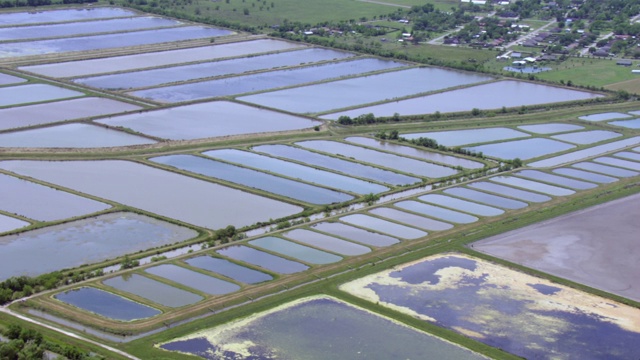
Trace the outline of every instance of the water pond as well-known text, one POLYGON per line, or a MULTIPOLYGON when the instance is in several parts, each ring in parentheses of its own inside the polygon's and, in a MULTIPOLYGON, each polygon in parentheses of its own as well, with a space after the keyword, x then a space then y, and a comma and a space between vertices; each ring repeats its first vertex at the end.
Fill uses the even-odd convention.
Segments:
POLYGON ((139 110, 141 107, 126 103, 104 98, 85 97, 75 99, 23 106, 10 108, 0 109, 0 130, 5 130, 52 123, 68 120, 72 120, 103 115, 109 115, 128 111, 139 110))
POLYGON ((317 48, 309 48, 300 50, 225 60, 187 65, 179 65, 170 67, 86 78, 75 79, 74 82, 98 88, 114 90, 148 87, 152 87, 175 82, 245 73, 260 70, 264 70, 343 58, 353 56, 353 54, 339 51, 317 48))
POLYGON ((361 255, 370 252, 371 249, 362 245, 350 242, 317 232, 304 229, 296 229, 283 234, 283 236, 302 243, 342 255, 349 256, 361 255))
POLYGON ((525 74, 531 74, 543 72, 552 70, 552 68, 546 67, 516 67, 508 66, 503 68, 504 71, 506 71, 525 74))
POLYGON ((560 168, 558 169, 554 169, 553 172, 561 175, 599 183, 611 183, 619 180, 617 178, 591 172, 572 168, 560 168))
POLYGON ((337 155, 341 155, 371 164, 380 166, 395 170, 427 177, 438 178, 453 175, 458 172, 451 168, 401 156, 382 152, 357 146, 334 141, 322 140, 312 140, 295 143, 297 145, 319 151, 325 152, 337 155))
POLYGON ((306 164, 320 167, 358 177, 393 185, 403 185, 412 184, 420 181, 420 179, 397 173, 338 158, 333 157, 302 149, 291 146, 276 144, 274 145, 264 145, 252 147, 252 150, 270 155, 300 162, 306 164))
POLYGON ((592 183, 568 178, 562 176, 554 175, 534 170, 524 170, 513 174, 518 176, 541 181, 557 185, 581 190, 594 188, 598 185, 592 183))
POLYGON ((44 84, 25 84, 27 85, 22 85, 6 87, 0 87, 0 107, 32 103, 70 98, 84 96, 83 93, 55 86, 44 84))
POLYGON ((561 187, 546 184, 521 178, 510 176, 497 176, 489 179, 489 180, 500 183, 506 185, 523 188, 529 190, 543 193, 554 196, 565 196, 570 195, 575 193, 575 191, 561 187))
POLYGON ((579 119, 589 121, 603 121, 617 119, 621 119, 633 117, 631 115, 623 113, 615 112, 608 112, 610 113, 605 113, 593 114, 584 116, 580 116, 579 119))
POLYGON ((611 139, 622 136, 621 134, 614 132, 610 131, 598 130, 592 130, 588 131, 584 131, 558 135, 551 136, 551 138, 576 144, 590 144, 602 141, 611 139))
POLYGON ((0 28, 0 41, 15 40, 40 39, 58 37, 67 37, 97 33, 120 32, 153 28, 176 26, 180 24, 178 21, 162 18, 154 17, 132 17, 134 18, 115 19, 81 22, 27 26, 0 28))
POLYGON ((240 289, 239 285, 194 271, 172 264, 164 264, 158 266, 147 268, 146 272, 172 281, 210 295, 220 295, 230 293, 240 289))
POLYGON ((54 297, 58 300, 86 311, 92 312, 101 316, 121 321, 130 321, 148 318, 160 314, 159 310, 130 300, 115 294, 91 287, 83 287, 56 294, 54 297))
MULTIPOLYGON (((403 115, 425 114, 439 112, 456 112, 471 111, 474 107, 481 110, 498 109, 504 107, 515 107, 560 102, 590 99, 603 96, 598 94, 524 82, 506 80, 435 94, 366 107, 354 110, 334 113, 325 116, 323 118, 337 120, 341 115, 355 117, 364 114, 372 113, 376 116, 392 116, 396 113, 403 115), (485 94, 499 94, 501 95, 488 98, 485 94)), ((377 85, 370 89, 377 89, 385 85, 377 85)))
POLYGON ((633 359, 640 357, 640 349, 628 345, 640 342, 640 311, 627 305, 602 298, 479 259, 457 254, 441 254, 368 276, 340 286, 342 290, 366 300, 452 330, 488 345, 527 359, 633 359))
POLYGON ((615 153, 614 156, 640 162, 640 154, 639 154, 635 152, 628 151, 624 151, 624 152, 615 153))
POLYGON ((425 230, 432 231, 440 231, 450 229, 454 226, 453 225, 421 216, 409 213, 392 208, 381 207, 369 211, 369 213, 385 218, 425 230))
POLYGON ((640 141, 640 137, 633 137, 601 145, 599 145, 589 148, 545 159, 530 163, 527 165, 534 167, 551 167, 570 162, 594 156, 636 144, 640 141))
POLYGON ((135 11, 111 7, 96 7, 94 8, 68 9, 41 11, 36 10, 27 12, 12 12, 0 14, 0 25, 19 25, 39 23, 74 21, 107 18, 128 17, 138 15, 135 11))
POLYGON ((640 171, 640 162, 631 161, 612 157, 600 157, 593 160, 595 162, 601 163, 607 165, 615 166, 624 168, 637 171, 640 171))
POLYGON ((250 167, 284 175, 294 179, 298 179, 309 182, 345 191, 349 191, 359 194, 379 193, 388 190, 389 188, 381 185, 314 168, 262 155, 234 149, 217 150, 207 151, 203 153, 204 155, 250 167))
POLYGON ((16 42, 0 44, 0 58, 38 55, 79 51, 83 51, 135 46, 186 40, 217 37, 231 34, 231 31, 213 28, 194 26, 187 26, 174 28, 151 30, 138 31, 121 34, 110 34, 57 39, 22 42, 16 42))
POLYGON ((523 202, 483 192, 462 187, 457 187, 455 188, 451 188, 444 191, 447 194, 482 203, 492 206, 508 209, 520 209, 528 206, 528 204, 523 202))
POLYGON ((85 264, 92 264, 139 251, 187 240, 198 235, 196 231, 138 214, 120 212, 107 214, 29 231, 20 234, 0 236, 0 281, 13 276, 36 276, 58 270, 73 268, 85 264))
POLYGON ((0 85, 4 85, 15 84, 24 82, 28 81, 26 79, 6 74, 2 73, 0 73, 0 85))
POLYGON ((637 119, 620 121, 615 121, 609 122, 609 124, 622 127, 634 129, 640 129, 640 118, 637 119))
POLYGON ((342 257, 319 250, 279 238, 275 237, 265 237, 248 242, 252 245, 273 252, 277 253, 311 264, 327 264, 336 262, 342 260, 342 257))
POLYGON ((464 148, 476 152, 481 152, 485 155, 503 159, 512 159, 519 158, 525 160, 542 156, 554 153, 568 150, 576 146, 544 138, 527 139, 488 144, 464 148))
POLYGON ((571 165, 574 167, 580 169, 594 172, 608 175, 616 177, 632 177, 640 174, 640 173, 633 171, 611 166, 590 162, 582 162, 571 165))
POLYGON ((446 207, 480 216, 496 216, 504 213, 503 210, 488 206, 443 195, 437 194, 429 194, 417 198, 422 201, 437 205, 446 207))
POLYGON ((131 95, 163 102, 170 102, 170 103, 254 92, 289 86, 293 86, 313 82, 376 71, 404 66, 403 64, 386 60, 374 59, 360 59, 349 61, 335 62, 298 68, 279 70, 233 77, 200 82, 132 92, 131 95))
POLYGON ((0 173, 0 187, 2 190, 0 205, 1 210, 28 218, 41 221, 52 221, 75 217, 97 212, 111 208, 111 205, 103 203, 49 187, 0 173))
POLYGON ((340 218, 341 221, 364 228, 383 233, 388 234, 395 237, 407 239, 417 239, 428 235, 427 232, 403 225, 371 216, 362 214, 354 214, 340 218))
POLYGON ((216 273, 225 276, 234 280, 249 284, 255 284, 272 280, 272 276, 262 272, 236 264, 225 259, 222 259, 209 256, 201 256, 185 260, 186 263, 192 266, 216 273))
POLYGON ((529 202, 534 202, 538 203, 547 201, 551 200, 551 197, 544 195, 523 190, 507 186, 501 185, 495 183, 480 181, 482 182, 474 182, 467 185, 472 188, 494 193, 529 202))
POLYGON ((201 296, 163 283, 134 273, 103 280, 103 284, 112 287, 121 291, 136 295, 161 305, 174 308, 192 304, 204 299, 201 296))
MULTIPOLYGON (((490 80, 491 77, 434 68, 414 68, 411 69, 342 80, 319 84, 242 97, 240 100, 299 113, 313 113, 343 108, 386 100, 458 86, 490 80), (424 81, 414 81, 420 78, 424 81)), ((370 112, 366 111, 358 114, 370 112)))
POLYGON ((354 198, 352 196, 339 192, 295 181, 258 171, 240 167, 217 161, 203 158, 191 155, 169 155, 150 159, 151 161, 196 173, 258 189, 312 204, 326 204, 343 202, 354 198))
POLYGON ((333 298, 323 296, 302 299, 229 323, 192 334, 160 345, 162 349, 191 354, 210 360, 249 358, 254 359, 294 359, 325 360, 330 353, 333 359, 369 359, 373 360, 402 359, 422 359, 427 353, 432 359, 451 360, 466 360, 485 359, 483 357, 463 348, 428 334, 421 332, 388 318, 383 317, 333 298))
POLYGON ((18 131, 0 134, 0 147, 29 148, 89 148, 112 147, 151 144, 156 143, 156 141, 143 137, 98 126, 81 123, 73 123, 28 130, 18 131))
POLYGON ((317 121, 264 109, 260 109, 226 101, 216 101, 164 109, 147 111, 128 115, 117 116, 95 121, 99 123, 117 127, 119 126, 131 129, 138 132, 156 137, 173 140, 189 140, 213 137, 305 129, 322 124, 317 121))
POLYGON ((394 206, 410 211, 432 217, 456 223, 472 223, 478 220, 477 217, 467 214, 420 202, 408 200, 410 201, 403 201, 395 203, 394 206))
POLYGON ((371 147, 402 155, 420 158, 421 159, 440 163, 454 167, 460 166, 464 168, 473 169, 477 169, 485 167, 483 163, 470 160, 459 157, 443 154, 436 152, 409 146, 399 145, 393 143, 370 138, 360 137, 350 137, 345 139, 346 141, 360 145, 371 147))
MULTIPOLYGON (((6 232, 24 227, 30 225, 30 223, 25 221, 4 215, 0 213, 0 233, 6 232)), ((2 238, 0 238, 0 248, 2 248, 2 238)), ((0 273, 4 274, 5 272, 0 270, 0 273)))
MULTIPOLYGON (((249 225, 272 218, 276 219, 294 214, 300 211, 300 207, 196 179, 133 162, 118 160, 105 160, 101 161, 0 161, 0 168, 36 178, 100 197, 105 198, 171 218, 213 229, 217 229, 232 225, 239 227, 249 225)), ((66 203, 62 207, 56 206, 55 216, 59 216, 62 209, 72 208, 66 203)), ((24 201, 24 193, 18 193, 21 204, 24 201)))
POLYGON ((478 143, 493 142, 503 140, 529 137, 531 135, 509 128, 481 128, 477 129, 456 130, 433 132, 404 134, 401 136, 408 139, 417 139, 421 137, 428 138, 436 140, 438 144, 446 146, 460 146, 478 143))
POLYGON ((337 222, 325 222, 312 225, 312 229, 319 231, 371 246, 380 247, 384 247, 399 243, 398 239, 385 235, 337 222))
POLYGON ((268 39, 261 39, 250 41, 241 41, 225 44, 219 44, 194 48, 181 49, 147 53, 76 61, 19 67, 22 70, 52 77, 74 77, 147 68, 218 59, 230 57, 243 56, 266 52, 286 50, 302 47, 304 45, 291 43, 284 41, 268 39))
POLYGON ((526 125, 518 126, 517 128, 525 131, 534 133, 539 134, 551 134, 565 132, 574 131, 584 129, 584 127, 579 125, 562 123, 546 123, 544 124, 540 124, 526 125))
POLYGON ((306 265, 261 251, 250 247, 239 245, 232 245, 216 251, 219 254, 236 260, 245 262, 265 269, 271 271, 282 274, 290 274, 300 272, 310 268, 306 265))

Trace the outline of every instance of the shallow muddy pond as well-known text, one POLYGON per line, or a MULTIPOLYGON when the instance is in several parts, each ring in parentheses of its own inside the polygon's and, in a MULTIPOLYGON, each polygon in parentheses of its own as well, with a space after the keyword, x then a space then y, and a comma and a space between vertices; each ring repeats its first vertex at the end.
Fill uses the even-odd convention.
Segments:
POLYGON ((26 79, 6 74, 2 73, 0 73, 0 85, 4 85, 15 84, 24 82, 28 81, 26 79))
POLYGON ((240 100, 300 113, 312 113, 348 107, 422 93, 490 80, 491 77, 434 68, 416 68, 392 72, 330 82, 242 97, 240 100), (424 81, 414 81, 418 78, 424 81))
POLYGON ((453 227, 451 224, 435 220, 406 212, 391 208, 381 207, 369 211, 369 213, 385 218, 425 230, 432 231, 440 231, 449 229, 453 227))
POLYGON ((159 310, 130 300, 115 294, 92 287, 82 287, 77 289, 69 290, 65 292, 56 294, 54 297, 58 300, 81 309, 87 311, 109 318, 122 321, 130 321, 152 317, 161 313, 159 310))
POLYGON ((111 34, 77 37, 70 38, 8 43, 0 44, 0 58, 38 55, 79 51, 83 51, 135 46, 186 40, 217 37, 231 34, 231 31, 213 28, 209 28, 196 26, 184 26, 175 28, 152 30, 136 31, 123 34, 111 34))
POLYGON ((570 195, 575 193, 575 191, 561 187, 546 184, 535 181, 525 179, 511 176, 498 176, 488 179, 492 181, 500 183, 506 185, 523 188, 524 189, 543 193, 548 195, 557 196, 565 196, 570 195))
MULTIPOLYGON (((30 225, 30 223, 25 221, 4 215, 0 213, 0 233, 6 232, 24 227, 30 225)), ((0 248, 2 248, 2 239, 0 236, 0 248)), ((0 274, 5 274, 5 272, 0 270, 0 274)))
POLYGON ((574 167, 580 169, 594 172, 608 175, 616 177, 630 177, 635 176, 640 174, 640 173, 633 171, 616 167, 590 162, 582 162, 571 165, 574 167))
POLYGON ((254 284, 272 280, 272 276, 262 272, 236 264, 225 259, 222 259, 209 256, 201 256, 185 260, 186 263, 192 266, 216 273, 225 276, 234 280, 249 284, 254 284))
POLYGON ((143 137, 98 126, 81 123, 73 123, 28 130, 18 131, 0 134, 0 147, 27 148, 90 148, 113 147, 150 144, 156 143, 156 141, 143 137))
POLYGON ((417 239, 428 235, 427 232, 411 227, 403 225, 371 216, 362 214, 353 214, 340 218, 341 221, 364 228, 383 233, 388 234, 395 237, 407 239, 417 239))
POLYGON ((128 128, 141 133, 161 138, 173 140, 190 140, 204 138, 270 132, 296 130, 310 128, 322 123, 309 119, 225 101, 216 101, 164 109, 147 111, 134 114, 110 117, 96 122, 111 126, 128 128))
POLYGON ((619 149, 636 144, 640 141, 640 137, 635 137, 616 141, 609 143, 588 148, 546 159, 530 163, 527 165, 534 167, 551 167, 570 162, 583 159, 619 149))
POLYGON ((213 360, 246 358, 257 359, 294 359, 325 360, 328 354, 335 359, 369 359, 373 360, 404 359, 422 359, 427 353, 432 359, 451 360, 459 360, 484 359, 484 357, 446 341, 341 301, 330 297, 312 297, 291 302, 252 316, 198 332, 160 345, 162 349, 186 353, 213 360))
POLYGON ((43 23, 73 21, 86 20, 105 18, 111 18, 135 16, 139 15, 134 11, 111 7, 94 7, 96 8, 73 9, 68 9, 41 11, 36 10, 27 12, 12 12, 0 14, 0 25, 18 25, 38 23, 43 23))
POLYGON ((554 169, 553 172, 561 175, 599 183, 611 183, 619 180, 617 178, 595 173, 587 171, 570 168, 561 168, 557 169, 554 169))
POLYGON ((296 229, 283 234, 283 236, 302 243, 342 255, 349 256, 361 255, 370 252, 370 248, 357 244, 336 238, 335 237, 304 229, 296 229))
POLYGON ((476 152, 482 152, 485 156, 489 156, 502 159, 513 159, 518 158, 522 160, 530 159, 554 153, 568 150, 576 146, 565 143, 544 138, 533 138, 527 139, 488 144, 464 148, 476 152))
POLYGON ((351 294, 380 305, 452 330, 486 344, 525 358, 566 359, 632 359, 640 356, 640 349, 628 345, 640 342, 640 311, 626 305, 592 295, 536 277, 512 270, 479 259, 457 254, 441 254, 403 265, 344 284, 339 288, 351 294))
POLYGON ((494 193, 529 202, 543 202, 551 200, 551 197, 544 195, 510 187, 489 182, 474 182, 467 185, 472 188, 494 193))
POLYGON ((403 201, 395 203, 394 206, 410 211, 439 219, 456 223, 472 223, 478 220, 477 217, 467 214, 420 202, 408 200, 410 201, 403 201))
POLYGON ((629 120, 621 121, 615 121, 609 122, 609 124, 622 127, 634 129, 640 129, 640 118, 638 119, 629 120))
POLYGON ((579 125, 570 124, 562 123, 546 123, 544 124, 539 124, 525 125, 519 126, 516 128, 526 131, 538 134, 551 134, 565 132, 574 131, 584 129, 584 127, 579 125))
POLYGON ((58 37, 68 37, 96 33, 119 32, 163 27, 176 26, 180 24, 178 21, 162 18, 154 17, 133 17, 135 18, 114 19, 94 21, 41 25, 0 28, 0 41, 15 40, 40 39, 58 37))
POLYGON ((332 190, 295 181, 258 171, 240 167, 217 161, 203 158, 191 155, 170 155, 150 159, 151 161, 162 164, 171 166, 188 171, 254 188, 273 193, 278 195, 313 204, 326 204, 342 202, 353 199, 353 196, 332 190))
POLYGON ((623 113, 615 112, 608 112, 610 113, 605 113, 593 114, 584 116, 580 116, 579 119, 589 121, 603 121, 617 119, 621 119, 633 117, 631 115, 623 113))
MULTIPOLYGON (((482 110, 497 109, 503 107, 517 107, 529 105, 590 99, 603 96, 598 94, 582 91, 571 90, 544 85, 515 81, 506 80, 455 90, 377 105, 341 112, 329 114, 322 118, 337 120, 341 116, 355 117, 364 114, 372 113, 376 116, 384 116, 389 117, 397 113, 404 115, 425 114, 438 112, 457 112, 470 111, 474 108, 482 110), (500 96, 487 97, 486 94, 500 94, 500 96)), ((371 87, 376 89, 383 85, 371 87)))
POLYGON ((534 180, 537 180, 557 185, 581 190, 590 189, 596 187, 597 185, 592 183, 568 178, 562 176, 554 175, 534 170, 525 170, 517 172, 513 175, 515 175, 527 178, 534 180))
POLYGON ((322 223, 319 223, 312 225, 312 229, 319 231, 371 246, 380 247, 384 247, 392 245, 399 242, 399 240, 395 238, 363 229, 336 222, 326 222, 322 223))
POLYGON ((359 194, 364 194, 384 192, 390 188, 381 185, 310 167, 245 151, 232 149, 217 150, 207 151, 202 154, 210 157, 278 174, 328 187, 334 188, 340 190, 353 192, 359 194))
POLYGON ((634 161, 639 161, 640 163, 640 154, 635 152, 628 151, 624 151, 624 152, 615 153, 614 156, 634 161))
POLYGON ((156 89, 142 90, 129 93, 134 96, 170 103, 254 92, 290 86, 365 73, 404 66, 404 64, 380 59, 359 59, 350 61, 334 62, 319 65, 272 71, 187 84, 171 86, 156 89))
POLYGON ((240 289, 239 285, 194 271, 172 264, 164 264, 158 266, 147 268, 146 272, 172 281, 210 295, 220 295, 230 293, 240 289))
POLYGON ((130 293, 144 298, 161 305, 174 308, 192 304, 204 299, 201 296, 163 283, 138 274, 133 273, 112 278, 103 281, 103 284, 112 287, 121 291, 130 293))
POLYGON ((322 140, 312 140, 295 143, 296 145, 315 150, 348 157, 367 163, 385 167, 391 169, 427 177, 436 178, 453 175, 458 172, 451 168, 401 156, 382 152, 357 146, 334 141, 322 140))
POLYGON ((270 155, 284 158, 304 163, 309 165, 316 166, 343 173, 384 183, 395 185, 399 185, 412 184, 420 181, 420 179, 397 173, 334 157, 321 154, 291 146, 277 144, 275 145, 263 145, 253 147, 252 150, 270 155))
POLYGON ((165 68, 147 70, 86 78, 75 79, 74 82, 94 87, 112 90, 159 86, 158 85, 197 79, 232 75, 261 70, 265 70, 282 67, 295 66, 302 64, 338 59, 353 56, 353 54, 332 50, 316 48, 307 49, 225 60, 187 65, 181 65, 165 68))
POLYGON ((121 212, 107 214, 30 231, 19 234, 0 237, 0 281, 13 276, 35 276, 54 271, 76 267, 85 264, 91 264, 139 251, 187 240, 198 235, 196 231, 138 214, 121 212))
POLYGON ((245 246, 237 245, 232 245, 216 251, 219 254, 236 260, 245 262, 277 273, 286 274, 290 274, 300 272, 308 269, 308 266, 300 263, 267 253, 262 251, 245 246))
MULTIPOLYGON (((127 205, 200 226, 217 229, 232 225, 239 227, 249 225, 272 218, 276 219, 294 214, 300 211, 300 207, 227 187, 129 161, 113 160, 101 161, 0 161, 0 168, 36 178, 100 197, 107 198, 127 205)), ((69 207, 66 203, 62 208, 66 209, 69 207)))
POLYGON ((503 210, 488 206, 443 195, 437 194, 429 194, 417 198, 422 201, 437 205, 446 207, 472 214, 482 216, 495 216, 503 214, 503 210))
POLYGON ((204 46, 195 48, 181 49, 104 58, 19 67, 23 70, 53 77, 73 77, 104 73, 124 71, 194 62, 249 55, 266 52, 286 50, 305 46, 297 43, 291 43, 284 41, 268 39, 261 39, 250 41, 241 41, 232 43, 204 46))
POLYGON ((432 132, 403 134, 401 136, 407 139, 417 139, 421 137, 432 139, 437 141, 438 144, 446 146, 459 146, 480 143, 490 142, 527 137, 532 135, 508 128, 480 128, 478 129, 470 129, 432 132))
POLYGON ((327 264, 336 262, 342 260, 342 257, 309 247, 279 238, 275 237, 264 237, 249 242, 251 245, 292 258, 311 264, 327 264))
POLYGON ((0 207, 4 211, 40 221, 51 221, 65 219, 88 214, 104 210, 111 208, 111 205, 103 203, 49 187, 0 173, 0 188, 2 189, 0 207))
POLYGON ((515 200, 470 189, 461 187, 457 187, 443 191, 447 194, 482 203, 492 206, 508 209, 520 209, 528 206, 528 204, 520 201, 515 200))
POLYGON ((128 111, 139 110, 141 107, 126 103, 104 98, 85 97, 81 98, 38 104, 10 108, 0 109, 0 130, 4 130, 46 124, 68 120, 72 120, 103 115, 109 115, 128 111))
POLYGON ((590 144, 602 141, 611 139, 622 136, 621 134, 614 132, 610 131, 598 130, 592 130, 588 131, 584 131, 558 135, 551 136, 551 138, 576 144, 590 144))
POLYGON ((6 87, 0 87, 0 107, 5 106, 17 105, 70 98, 84 96, 84 93, 46 84, 25 84, 27 85, 22 85, 6 87))
POLYGON ((592 160, 595 162, 600 163, 607 165, 615 166, 632 170, 640 171, 640 162, 631 161, 612 157, 600 157, 592 160))
POLYGON ((637 240, 640 225, 637 220, 637 215, 640 211, 640 195, 636 194, 617 200, 591 207, 536 224, 485 239, 474 243, 474 249, 532 268, 638 301, 640 297, 640 287, 637 280, 640 276, 640 269, 635 265, 640 259, 640 244, 637 240))
POLYGON ((399 145, 393 143, 370 138, 360 137, 350 137, 345 139, 346 141, 360 145, 371 147, 402 155, 420 158, 424 160, 436 162, 454 167, 459 166, 470 169, 476 169, 484 167, 483 163, 478 162, 450 155, 446 155, 436 152, 407 146, 399 145))

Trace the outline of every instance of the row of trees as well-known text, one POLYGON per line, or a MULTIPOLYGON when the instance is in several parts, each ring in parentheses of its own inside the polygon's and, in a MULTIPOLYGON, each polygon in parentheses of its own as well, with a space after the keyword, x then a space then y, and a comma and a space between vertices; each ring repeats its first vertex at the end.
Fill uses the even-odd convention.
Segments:
POLYGON ((16 324, 10 324, 2 334, 11 341, 0 343, 0 359, 5 360, 28 360, 43 359, 46 349, 60 355, 69 360, 100 360, 105 358, 98 355, 92 355, 73 346, 53 343, 44 340, 43 335, 34 329, 23 328, 16 324))

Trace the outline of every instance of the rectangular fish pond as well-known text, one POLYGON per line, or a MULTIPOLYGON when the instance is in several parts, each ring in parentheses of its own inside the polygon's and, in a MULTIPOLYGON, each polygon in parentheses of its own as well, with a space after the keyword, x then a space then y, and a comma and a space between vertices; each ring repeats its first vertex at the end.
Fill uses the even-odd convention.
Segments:
POLYGON ((273 237, 265 237, 250 241, 249 244, 260 248, 292 258, 300 261, 312 264, 327 264, 336 262, 342 260, 342 257, 313 248, 295 243, 281 238, 273 237))
POLYGON ((254 284, 268 281, 274 279, 271 275, 243 266, 237 264, 225 259, 222 259, 209 256, 199 256, 185 260, 186 263, 192 266, 219 274, 230 278, 237 281, 249 284, 254 284))
POLYGON ((0 87, 0 107, 33 103, 84 96, 84 93, 46 84, 27 84, 25 85, 21 85, 4 87, 0 87))
POLYGON ((108 318, 121 321, 131 321, 143 319, 155 316, 162 312, 156 309, 133 301, 112 293, 92 287, 82 287, 57 294, 53 297, 60 301, 86 311, 108 318))
POLYGON ((251 359, 293 359, 326 360, 329 353, 332 359, 367 359, 371 360, 408 359, 423 359, 426 353, 430 358, 444 360, 478 360, 484 357, 458 346, 385 317, 378 315, 331 297, 310 297, 287 303, 267 311, 201 331, 158 345, 161 349, 181 352, 212 360, 251 359))
POLYGON ((202 300, 202 296, 174 287, 138 274, 133 273, 112 278, 103 281, 103 284, 128 293, 133 294, 161 305, 174 308, 192 304, 202 300))
POLYGON ((609 124, 622 127, 633 129, 640 129, 640 118, 636 118, 638 119, 629 120, 615 121, 609 122, 609 124))
POLYGON ((240 289, 239 285, 210 276, 191 270, 172 264, 165 264, 148 268, 147 267, 146 272, 172 281, 210 295, 220 295, 234 292, 240 289))
POLYGON ((482 216, 495 216, 503 214, 505 212, 500 209, 470 201, 463 200, 449 196, 438 194, 427 194, 418 198, 419 200, 440 206, 446 207, 472 214, 482 216))
POLYGON ((501 208, 510 209, 519 209, 528 206, 528 204, 520 201, 478 191, 463 187, 456 187, 444 190, 444 193, 465 199, 501 208))
POLYGON ((342 255, 349 256, 361 255, 370 252, 371 249, 362 245, 350 242, 317 232, 304 229, 296 229, 285 233, 284 232, 283 236, 308 245, 342 255))
POLYGON ((610 166, 592 162, 582 162, 573 164, 572 166, 579 169, 586 170, 593 172, 604 174, 620 178, 627 177, 631 177, 639 175, 640 173, 633 171, 613 166, 610 166))
POLYGON ((19 25, 39 23, 47 23, 73 21, 88 20, 104 18, 112 18, 136 16, 136 12, 119 8, 111 7, 95 7, 93 8, 67 9, 40 11, 16 12, 11 12, 0 14, 0 25, 19 25))
POLYGON ((455 331, 478 341, 528 359, 634 359, 640 357, 640 348, 632 345, 640 342, 640 310, 513 270, 479 259, 460 254, 442 254, 429 257, 361 278, 342 285, 341 290, 366 300, 455 331))
POLYGON ((487 156, 509 160, 517 158, 522 160, 526 160, 538 157, 568 150, 576 146, 562 142, 543 138, 533 138, 527 139, 480 145, 472 147, 467 147, 464 149, 476 152, 480 152, 487 156))
POLYGON ((594 182, 599 183, 611 183, 619 180, 617 178, 595 173, 587 171, 570 168, 560 168, 558 169, 554 169, 553 172, 561 175, 594 182))
POLYGON ((551 138, 558 140, 572 143, 577 144, 589 144, 607 140, 622 136, 622 134, 610 131, 600 130, 591 130, 589 131, 583 131, 551 136, 551 138))
MULTIPOLYGON (((7 216, 3 214, 0 214, 0 233, 6 232, 24 227, 30 225, 30 223, 16 218, 7 216)), ((0 249, 2 246, 2 238, 0 238, 0 249)), ((5 272, 0 271, 1 274, 5 272)))
POLYGON ((380 207, 369 211, 371 214, 416 227, 422 229, 430 231, 440 231, 449 229, 453 227, 451 224, 406 212, 397 209, 384 207, 380 207))
POLYGON ((552 134, 573 131, 580 130, 584 129, 584 126, 577 125, 573 124, 561 123, 546 123, 542 124, 522 125, 516 128, 526 131, 538 134, 552 134))
POLYGON ((427 138, 435 140, 438 144, 446 146, 459 146, 480 143, 493 142, 503 140, 522 138, 532 136, 526 133, 509 128, 497 127, 492 128, 465 129, 431 132, 402 134, 401 137, 408 139, 417 139, 421 137, 427 138))
POLYGON ((640 143, 640 137, 633 137, 615 141, 609 143, 603 144, 561 155, 545 159, 530 163, 527 165, 534 167, 551 167, 566 163, 575 161, 601 154, 636 144, 640 143))
POLYGON ((524 170, 516 173, 514 175, 531 179, 545 182, 561 186, 582 190, 594 188, 598 185, 592 183, 573 179, 547 173, 535 170, 524 170))
POLYGON ((232 245, 216 251, 220 255, 228 257, 232 259, 245 262, 277 273, 286 274, 290 274, 300 272, 308 269, 308 266, 300 263, 267 253, 250 247, 239 245, 232 245))
POLYGON ((456 223, 472 223, 478 220, 477 217, 464 213, 417 201, 408 200, 410 201, 401 201, 394 204, 394 206, 405 210, 435 218, 456 223))
POLYGON ((398 239, 389 236, 337 222, 324 222, 312 225, 311 227, 315 230, 350 240, 367 245, 378 247, 384 247, 399 243, 398 239))
POLYGON ((340 220, 349 224, 391 235, 395 237, 407 239, 417 239, 428 235, 427 232, 386 220, 368 215, 362 214, 355 214, 342 217, 340 220))
POLYGON ((15 84, 24 82, 28 81, 26 79, 6 74, 2 73, 0 73, 0 85, 4 85, 15 84))

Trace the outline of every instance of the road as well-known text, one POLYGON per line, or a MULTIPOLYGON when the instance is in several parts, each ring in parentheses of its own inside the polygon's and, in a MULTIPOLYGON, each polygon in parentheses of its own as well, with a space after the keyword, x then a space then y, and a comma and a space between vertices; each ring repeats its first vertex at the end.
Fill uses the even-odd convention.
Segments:
MULTIPOLYGON (((580 50, 580 55, 585 56, 583 55, 587 55, 589 48, 593 47, 595 48, 598 41, 608 38, 614 35, 614 33, 612 32, 607 33, 607 34, 599 36, 593 43, 586 47, 580 50)), ((630 19, 630 23, 634 23, 640 19, 640 14, 638 14, 630 19)))

